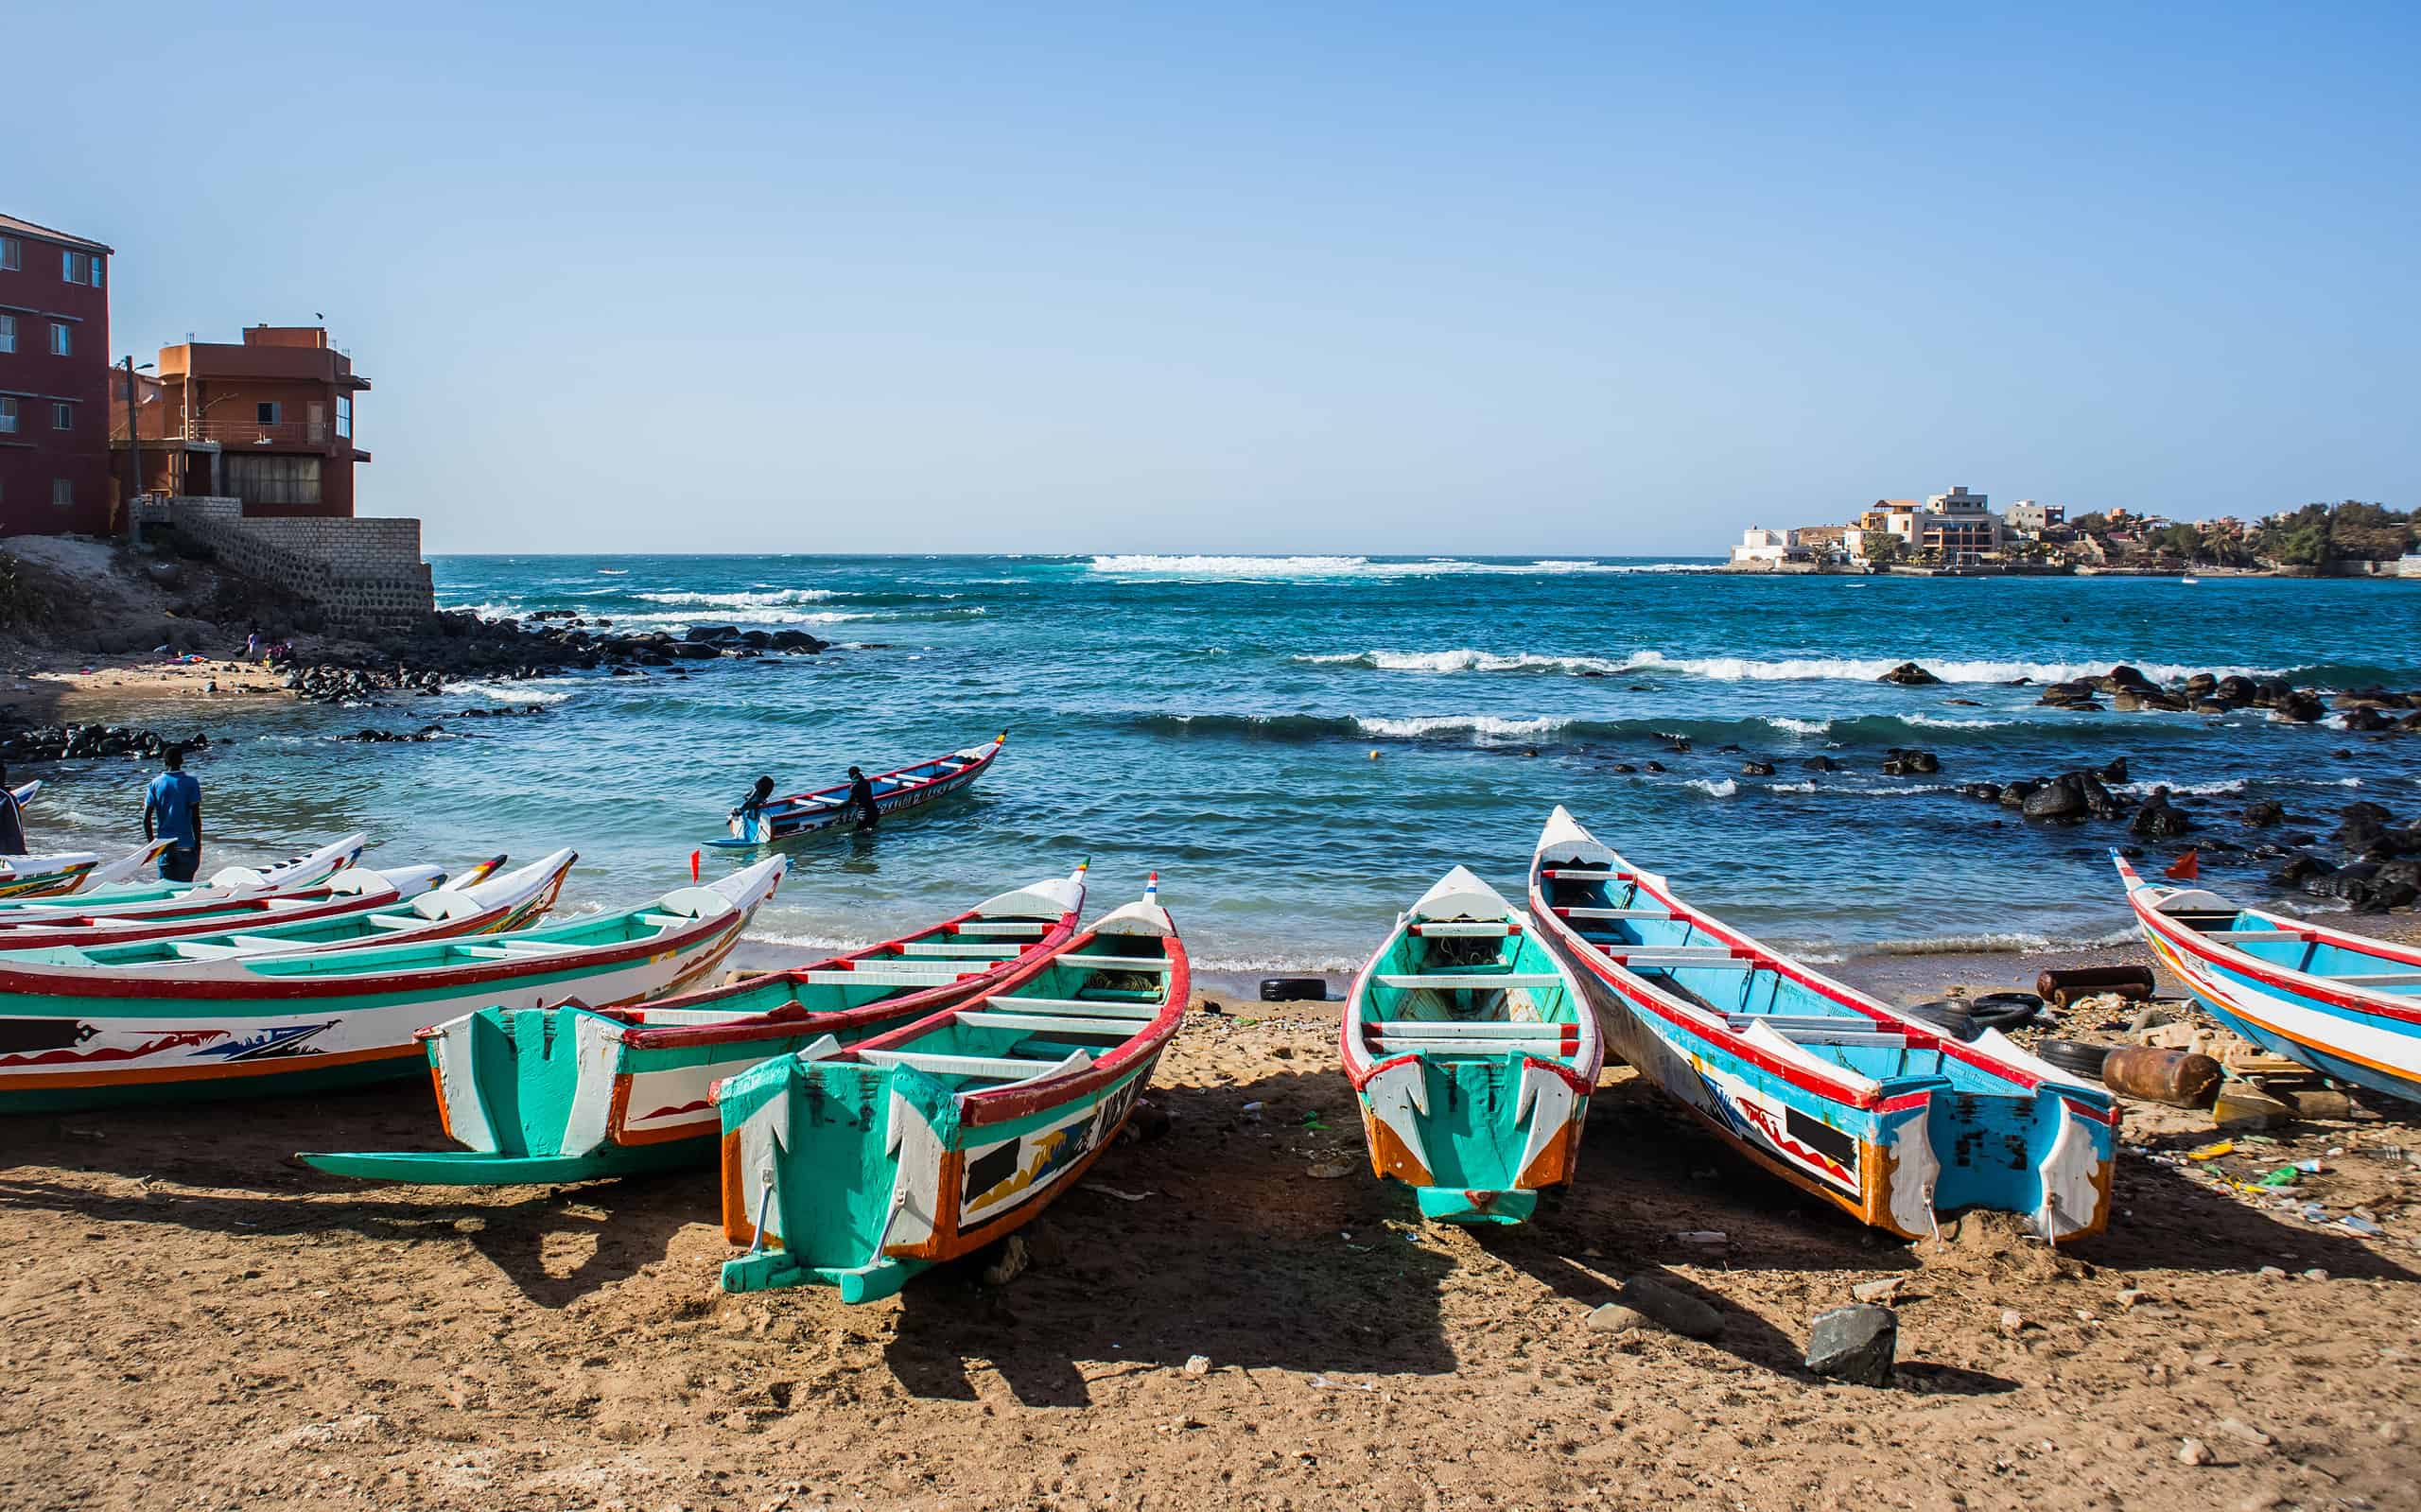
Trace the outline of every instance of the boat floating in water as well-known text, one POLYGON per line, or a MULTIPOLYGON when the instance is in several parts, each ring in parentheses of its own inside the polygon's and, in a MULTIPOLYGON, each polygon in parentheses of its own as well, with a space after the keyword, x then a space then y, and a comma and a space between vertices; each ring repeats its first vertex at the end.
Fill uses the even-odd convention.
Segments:
POLYGON ((1664 879, 1631 865, 1559 807, 1546 825, 1531 862, 1530 908, 1541 932, 1583 983, 1611 1048, 1764 1169, 1883 1229, 1912 1239, 1934 1232, 1937 1213, 1981 1208, 2020 1213, 2053 1243, 2095 1234, 2107 1225, 2117 1115, 2112 1095, 2032 1056, 1994 1029, 1964 1043, 1765 947, 1677 898, 1664 879))
POLYGON ((683 886, 636 908, 511 932, 191 962, 172 973, 63 971, 46 975, 41 992, 22 991, 0 1000, 0 1113, 300 1091, 415 1074, 427 1066, 415 1031, 480 1007, 531 1008, 573 998, 610 1005, 672 991, 719 965, 779 879, 783 862, 773 858, 708 886, 683 886))
POLYGON ((763 1062, 715 1088, 722 1124, 723 1207, 726 1236, 749 1250, 723 1266, 722 1286, 737 1293, 800 1284, 830 1284, 851 1304, 895 1294, 917 1270, 971 1253, 1028 1222, 1075 1182, 1118 1135, 1181 1020, 1190 986, 1189 960, 1175 925, 1158 901, 1156 878, 1141 900, 1115 910, 982 996, 846 1047, 831 1034, 795 1052, 763 1062))
POLYGON ((2122 855, 2112 853, 2141 930, 2157 959, 2221 1023, 2274 1054, 2285 1056, 2322 1073, 2409 1101, 2421 1102, 2421 950, 2359 936, 2292 916, 2244 908, 2198 886, 2171 887, 2147 881, 2122 855))
POLYGON ((306 1163, 335 1173, 377 1179, 466 1185, 569 1181, 714 1161, 722 1121, 709 1098, 713 1085, 772 1057, 793 1053, 828 1035, 846 1046, 997 987, 1066 944, 1083 909, 1086 867, 1070 876, 1005 893, 917 932, 809 965, 627 1008, 590 1007, 577 1002, 521 1009, 488 1007, 420 1032, 436 1085, 442 1128, 467 1150, 305 1154, 306 1163))
POLYGON ((1604 1058, 1600 1032, 1577 982, 1540 940, 1526 917, 1468 869, 1456 866, 1405 912, 1353 983, 1342 1019, 1343 1068, 1358 1097, 1373 1170, 1413 1187, 1424 1218, 1459 1223, 1518 1223, 1533 1214, 1541 1191, 1569 1183, 1576 1169, 1582 1129, 1604 1058))
MULTIPOLYGON (((728 837, 708 841, 709 845, 729 848, 762 846, 856 823, 856 814, 847 802, 849 784, 835 787, 774 798, 756 808, 744 808, 730 816, 728 837)), ((1006 743, 1005 730, 989 744, 967 748, 870 778, 877 809, 880 816, 923 806, 970 786, 995 759, 1006 743)))

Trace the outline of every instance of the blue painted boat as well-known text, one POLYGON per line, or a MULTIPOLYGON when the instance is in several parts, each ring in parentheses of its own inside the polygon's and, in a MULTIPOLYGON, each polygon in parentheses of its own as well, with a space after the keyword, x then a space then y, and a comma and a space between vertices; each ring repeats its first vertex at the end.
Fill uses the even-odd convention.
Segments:
POLYGON ((2305 919, 2238 906, 2199 886, 2173 887, 2149 881, 2115 851, 2113 856, 2139 926, 2155 956, 2217 1019, 2256 1044, 2329 1076, 2411 1101, 2421 1102, 2421 951, 2334 930, 2305 919))
MULTIPOLYGON (((743 848, 772 844, 858 823, 858 815, 848 803, 849 784, 769 799, 764 805, 736 808, 728 819, 729 836, 705 843, 721 848, 743 848)), ((1006 741, 1006 731, 985 745, 963 749, 870 778, 877 809, 881 817, 922 807, 970 786, 997 757, 1006 741)))
POLYGON ((2111 1094, 2041 1061, 1994 1030, 1966 1043, 1825 977, 1678 900, 1663 878, 1631 865, 1559 807, 1545 826, 1531 863, 1531 911, 1541 935, 1582 982, 1611 1048, 1764 1169, 1883 1229, 1912 1239, 1934 1232, 1937 1213, 1981 1208, 2021 1213, 2052 1243, 2092 1235, 2107 1225, 2117 1115, 2111 1094))
POLYGON ((1532 1215, 1541 1191, 1570 1183, 1603 1056, 1599 1028, 1575 979, 1535 935, 1529 919, 1468 869, 1456 865, 1405 912, 1354 982, 1343 1017, 1340 1056, 1357 1096, 1375 1173, 1411 1185, 1424 1218, 1465 1224, 1518 1224, 1532 1215))

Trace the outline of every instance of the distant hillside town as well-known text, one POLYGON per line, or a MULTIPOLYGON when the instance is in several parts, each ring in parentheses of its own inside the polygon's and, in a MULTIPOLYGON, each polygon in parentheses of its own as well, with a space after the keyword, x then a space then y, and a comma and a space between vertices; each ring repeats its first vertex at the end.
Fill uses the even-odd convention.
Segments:
POLYGON ((2232 516, 2187 522, 2116 508, 2069 517, 2067 508, 2023 498, 1995 513, 1987 495, 1959 485, 1923 499, 1878 499, 1849 522, 1777 530, 1752 526, 1731 550, 1727 569, 1745 572, 1905 572, 1924 574, 2122 573, 2172 574, 2196 571, 2421 577, 2421 533, 2414 513, 2354 500, 2310 504, 2244 522, 2232 516))

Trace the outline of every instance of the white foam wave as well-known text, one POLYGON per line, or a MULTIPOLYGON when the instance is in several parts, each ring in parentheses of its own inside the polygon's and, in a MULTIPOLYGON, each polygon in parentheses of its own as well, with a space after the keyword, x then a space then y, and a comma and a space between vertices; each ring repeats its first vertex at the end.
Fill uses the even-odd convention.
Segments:
POLYGON ((1813 793, 1818 790, 1814 781, 1799 781, 1770 785, 1769 791, 1778 793, 1813 793))
POLYGON ((1356 652, 1301 655, 1291 658, 1298 664, 1313 665, 1361 666, 1381 670, 1432 673, 1487 672, 1514 670, 1611 671, 1618 669, 1618 664, 1596 657, 1549 655, 1530 653, 1499 654, 1467 648, 1435 652, 1403 652, 1378 650, 1356 652))
POLYGON ((824 611, 803 612, 768 608, 726 610, 708 615, 670 611, 628 613, 611 617, 617 628, 635 626, 685 626, 705 623, 786 627, 885 618, 884 614, 869 611, 824 611))
POLYGON ((1711 571, 1716 564, 1677 562, 1627 564, 1566 559, 1541 559, 1526 563, 1489 563, 1441 556, 1415 562, 1374 561, 1367 556, 1310 555, 1273 556, 1131 553, 1093 555, 1089 565, 1091 571, 1113 576, 1173 577, 1285 580, 1310 578, 1394 577, 1471 574, 1555 575, 1576 573, 1618 574, 1711 571))
POLYGON ((1684 786, 1700 791, 1714 798, 1729 798, 1736 795, 1739 790, 1737 782, 1730 778, 1710 781, 1705 779, 1689 779, 1684 786))
POLYGON ((1978 729, 2001 727, 2016 721, 1994 719, 1941 717, 1919 713, 1901 716, 1905 722, 1913 726, 1945 729, 1978 729))
POLYGON ((768 591, 742 591, 721 593, 688 591, 670 591, 642 593, 633 596, 643 600, 661 604, 753 608, 822 601, 837 597, 835 590, 809 588, 792 588, 768 591))
POLYGON ((540 688, 524 683, 477 680, 446 685, 446 694, 492 700, 500 703, 551 704, 565 702, 572 696, 571 690, 540 688))
POLYGON ((2112 786, 2112 791, 2132 795, 2148 795, 2155 787, 2166 787, 2172 796, 2216 796, 2241 793, 2247 790, 2247 779, 2238 778, 2200 784, 2135 782, 2112 786))
MULTIPOLYGON (((1718 681, 1875 680, 1908 658, 1819 658, 1671 657, 1654 651, 1636 652, 1620 665, 1619 670, 1658 670, 1694 675, 1718 681)), ((2023 676, 2040 684, 2107 674, 2112 664, 2104 662, 1942 661, 1918 657, 1917 664, 1946 683, 2008 683, 2023 676)), ((2247 667, 2207 668, 2170 664, 2134 664, 2146 676, 2159 682, 2177 681, 2203 670, 2217 675, 2273 676, 2283 669, 2247 667)))
POLYGON ((2028 931, 1997 931, 1879 941, 1857 948, 1881 955, 1922 955, 1969 953, 2037 953, 2055 950, 2100 948, 2129 945, 2137 938, 2132 930, 2120 930, 2097 937, 2062 940, 2028 931))
POLYGON ((1831 720, 1806 720, 1785 716, 1764 716, 1764 721, 1784 732, 1803 737, 1818 737, 1825 735, 1831 728, 1831 720))
POLYGON ((476 603, 447 603, 439 606, 441 613, 468 612, 483 619, 519 617, 523 611, 521 605, 513 600, 488 600, 476 603))
POLYGON ((1507 719, 1492 716, 1453 715, 1445 716, 1401 718, 1356 717, 1355 723, 1364 733, 1374 736, 1402 739, 1417 739, 1440 734, 1467 731, 1480 737, 1512 739, 1543 735, 1564 726, 1569 721, 1556 718, 1507 719))

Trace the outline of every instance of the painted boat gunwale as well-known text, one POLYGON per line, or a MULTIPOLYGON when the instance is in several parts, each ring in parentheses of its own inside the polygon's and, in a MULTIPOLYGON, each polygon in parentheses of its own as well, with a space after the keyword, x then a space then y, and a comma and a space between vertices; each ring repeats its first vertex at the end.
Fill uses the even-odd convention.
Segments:
POLYGON ((406 905, 421 894, 407 894, 390 880, 379 892, 338 893, 330 881, 292 893, 212 899, 156 913, 118 915, 103 909, 56 919, 12 921, 0 916, 0 952, 155 942, 186 933, 204 934, 248 930, 246 919, 214 917, 229 911, 244 911, 261 927, 324 922, 406 905), (270 904, 290 903, 293 907, 271 912, 270 904))

